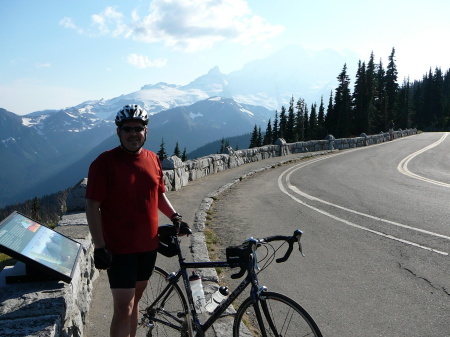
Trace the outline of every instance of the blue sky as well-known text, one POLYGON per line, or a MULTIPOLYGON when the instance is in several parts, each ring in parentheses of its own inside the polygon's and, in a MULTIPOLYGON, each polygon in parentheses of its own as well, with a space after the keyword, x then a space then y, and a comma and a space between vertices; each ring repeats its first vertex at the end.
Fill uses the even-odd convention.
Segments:
MULTIPOLYGON (((247 62, 267 56, 287 45, 296 44, 315 50, 330 48, 343 52, 347 50, 357 53, 361 60, 368 61, 371 52, 386 65, 392 48, 396 47, 396 61, 399 73, 399 83, 408 76, 412 79, 420 79, 430 68, 441 67, 443 71, 450 69, 450 49, 448 41, 450 4, 449 0, 377 0, 313 0, 183 0, 123 1, 0 0, 0 106, 17 114, 24 114, 43 109, 58 109, 75 105, 87 100, 107 99, 139 90, 143 85, 164 82, 185 85, 217 65, 224 74, 239 70, 247 62)), ((341 69, 336 69, 336 77, 341 69)))

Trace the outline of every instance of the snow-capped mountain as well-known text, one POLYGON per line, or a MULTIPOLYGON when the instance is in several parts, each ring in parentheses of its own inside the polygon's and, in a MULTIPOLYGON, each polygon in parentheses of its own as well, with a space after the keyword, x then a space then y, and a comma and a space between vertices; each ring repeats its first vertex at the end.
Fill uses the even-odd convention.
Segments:
POLYGON ((140 90, 113 98, 87 101, 66 109, 37 111, 25 116, 19 116, 0 108, 0 153, 2 160, 0 175, 0 206, 58 191, 70 187, 87 174, 88 165, 96 153, 117 145, 114 121, 115 113, 126 104, 140 104, 151 114, 149 127, 150 135, 145 147, 157 152, 163 138, 168 154, 172 152, 176 142, 189 152, 209 142, 251 132, 256 123, 264 130, 268 121, 282 105, 287 106, 291 98, 303 98, 310 104, 320 101, 322 95, 326 100, 336 84, 336 77, 346 62, 351 75, 352 67, 357 65, 357 59, 352 56, 345 58, 333 50, 309 52, 298 46, 291 46, 267 58, 249 63, 240 70, 227 75, 220 72, 219 67, 214 67, 206 74, 185 85, 161 83, 143 85, 140 90))

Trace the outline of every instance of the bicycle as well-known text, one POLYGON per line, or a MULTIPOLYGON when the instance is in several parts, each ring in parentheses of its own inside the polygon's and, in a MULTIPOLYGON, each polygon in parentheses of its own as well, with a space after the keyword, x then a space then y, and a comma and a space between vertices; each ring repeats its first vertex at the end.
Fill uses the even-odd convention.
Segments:
POLYGON ((251 285, 250 296, 242 302, 235 314, 233 325, 233 336, 310 336, 321 337, 322 335, 317 325, 309 314, 300 305, 290 298, 279 293, 267 291, 266 287, 259 285, 258 274, 274 261, 276 252, 287 242, 289 247, 283 257, 276 259, 278 263, 285 262, 289 257, 296 241, 299 245, 299 251, 303 255, 300 242, 302 231, 296 230, 292 236, 284 236, 278 235, 260 239, 248 238, 242 245, 227 247, 226 252, 226 261, 190 262, 185 262, 181 250, 177 232, 189 235, 190 227, 181 230, 172 225, 164 225, 159 228, 160 238, 165 234, 167 246, 164 255, 169 256, 178 256, 180 269, 170 274, 156 266, 140 304, 146 305, 141 311, 141 320, 139 326, 147 329, 146 336, 177 336, 202 337, 215 321, 224 315, 227 309, 246 288, 251 285), (241 268, 238 273, 231 275, 232 279, 238 279, 247 274, 243 280, 214 310, 206 321, 202 323, 196 310, 189 283, 188 269, 218 268, 241 268), (267 247, 264 266, 259 270, 257 251, 261 247, 267 247), (182 291, 178 281, 182 278, 186 296, 182 291), (269 242, 284 241, 276 248, 269 242))

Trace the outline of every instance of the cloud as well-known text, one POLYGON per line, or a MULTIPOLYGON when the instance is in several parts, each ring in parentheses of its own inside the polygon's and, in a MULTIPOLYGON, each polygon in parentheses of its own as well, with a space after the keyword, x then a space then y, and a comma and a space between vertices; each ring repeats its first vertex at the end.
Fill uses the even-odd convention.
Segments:
POLYGON ((51 66, 51 64, 49 63, 37 63, 36 66, 38 68, 50 68, 51 66))
MULTIPOLYGON (((93 31, 89 31, 91 35, 108 35, 114 37, 128 38, 145 43, 160 43, 177 50, 193 52, 209 48, 219 41, 227 40, 244 45, 263 42, 279 34, 284 31, 284 27, 280 25, 273 25, 261 16, 253 14, 245 0, 152 0, 147 11, 134 9, 129 19, 112 7, 108 7, 102 12, 91 17, 93 31)), ((70 18, 65 18, 59 23, 67 28, 78 29, 70 18)))
POLYGON ((128 63, 140 69, 143 69, 153 67, 158 67, 156 68, 162 67, 166 65, 167 61, 166 59, 157 59, 153 61, 152 61, 146 56, 134 54, 130 54, 128 57, 128 63))
POLYGON ((80 28, 75 25, 71 18, 67 17, 64 17, 64 18, 60 20, 59 24, 64 27, 70 29, 76 30, 77 32, 81 34, 83 33, 83 29, 80 28))

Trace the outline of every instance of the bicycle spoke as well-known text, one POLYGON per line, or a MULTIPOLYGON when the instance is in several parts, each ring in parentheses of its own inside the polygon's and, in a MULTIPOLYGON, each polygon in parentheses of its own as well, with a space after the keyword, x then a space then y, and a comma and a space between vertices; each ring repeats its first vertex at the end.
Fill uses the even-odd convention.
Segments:
POLYGON ((187 311, 187 305, 183 294, 177 284, 170 284, 167 279, 167 273, 156 266, 155 270, 143 295, 141 302, 141 317, 140 326, 147 331, 145 336, 182 336, 182 331, 185 327, 185 315, 187 311))
POLYGON ((275 293, 267 293, 263 295, 264 298, 254 305, 250 298, 245 301, 238 310, 234 324, 234 336, 243 336, 249 333, 251 336, 260 337, 264 336, 273 337, 302 336, 314 336, 318 337, 322 336, 317 326, 303 308, 300 307, 297 303, 283 295, 275 293), (244 333, 240 328, 243 323, 248 331, 244 333), (261 322, 258 322, 258 310, 261 315, 261 322))

